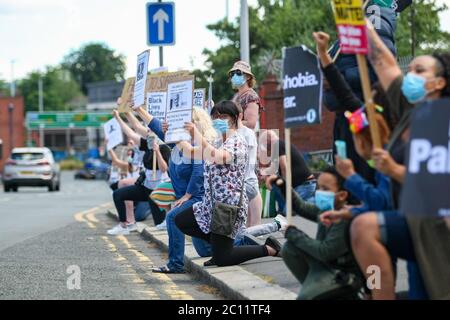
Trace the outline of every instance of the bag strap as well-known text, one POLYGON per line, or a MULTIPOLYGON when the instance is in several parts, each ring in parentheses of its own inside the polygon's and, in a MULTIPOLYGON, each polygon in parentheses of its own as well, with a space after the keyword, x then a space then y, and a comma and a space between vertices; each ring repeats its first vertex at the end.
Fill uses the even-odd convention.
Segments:
MULTIPOLYGON (((245 186, 245 171, 244 174, 242 176, 242 181, 241 188, 240 197, 238 205, 238 210, 240 210, 242 206, 244 190, 245 186)), ((211 195, 212 207, 214 207, 215 198, 214 197, 214 190, 212 186, 211 171, 210 169, 209 176, 209 184, 211 192, 211 195)), ((247 159, 247 156, 246 157, 247 159)))

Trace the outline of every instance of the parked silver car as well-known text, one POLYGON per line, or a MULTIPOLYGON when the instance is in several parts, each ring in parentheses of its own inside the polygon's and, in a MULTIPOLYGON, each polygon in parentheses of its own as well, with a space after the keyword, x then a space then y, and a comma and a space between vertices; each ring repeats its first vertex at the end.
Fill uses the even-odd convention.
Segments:
POLYGON ((60 191, 60 168, 54 159, 51 151, 47 148, 14 148, 10 157, 6 162, 4 167, 2 179, 5 193, 11 190, 17 192, 19 186, 47 186, 49 191, 60 191))

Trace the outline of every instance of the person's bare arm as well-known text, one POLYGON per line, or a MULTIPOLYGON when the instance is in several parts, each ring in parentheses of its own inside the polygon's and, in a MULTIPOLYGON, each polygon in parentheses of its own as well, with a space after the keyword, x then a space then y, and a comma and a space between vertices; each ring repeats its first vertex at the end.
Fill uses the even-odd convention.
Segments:
POLYGON ((148 134, 148 128, 147 128, 141 124, 141 122, 136 118, 132 112, 126 112, 125 115, 128 121, 133 128, 136 132, 138 134, 144 137, 148 134))
POLYGON ((119 159, 116 155, 114 151, 111 148, 108 152, 111 157, 112 163, 115 166, 119 168, 119 169, 123 171, 127 171, 128 169, 128 163, 124 161, 119 159))
POLYGON ((181 151, 186 158, 197 160, 202 160, 203 158, 203 153, 200 147, 196 147, 192 146, 189 142, 185 141, 181 141, 177 143, 177 148, 181 151))
POLYGON ((368 58, 376 73, 378 77, 380 83, 384 90, 387 91, 392 83, 395 79, 402 75, 402 72, 398 64, 396 59, 392 53, 383 42, 377 33, 370 21, 366 19, 368 33, 369 45, 370 49, 369 51, 368 58))
POLYGON ((122 130, 128 138, 132 139, 135 144, 138 145, 140 144, 140 139, 141 137, 128 126, 123 120, 120 116, 117 110, 114 110, 113 113, 114 117, 118 122, 122 130))
POLYGON ((153 120, 153 116, 144 108, 142 107, 140 107, 136 109, 135 110, 147 125, 153 120))
POLYGON ((167 172, 168 170, 168 165, 166 161, 164 159, 161 152, 159 144, 155 140, 153 144, 153 150, 156 152, 153 154, 156 154, 158 165, 159 170, 163 173, 167 172))
POLYGON ((318 56, 321 62, 322 67, 325 68, 329 65, 333 63, 333 59, 332 58, 328 52, 328 49, 330 37, 327 33, 323 32, 313 32, 313 37, 316 43, 317 53, 318 56))
POLYGON ((286 178, 287 159, 286 155, 282 155, 284 156, 280 156, 279 161, 280 168, 281 172, 280 173, 283 178, 286 178))
POLYGON ((245 120, 241 122, 247 127, 251 129, 255 129, 258 121, 259 115, 259 106, 255 103, 249 103, 244 113, 244 118, 245 120))

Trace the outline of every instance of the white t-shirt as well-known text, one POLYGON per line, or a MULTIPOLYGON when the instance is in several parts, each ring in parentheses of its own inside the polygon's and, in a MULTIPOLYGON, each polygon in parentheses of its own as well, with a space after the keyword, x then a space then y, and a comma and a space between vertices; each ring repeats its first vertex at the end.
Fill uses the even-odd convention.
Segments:
POLYGON ((256 173, 257 157, 257 150, 258 144, 255 132, 251 128, 245 127, 240 128, 237 130, 240 135, 245 138, 248 145, 249 158, 249 162, 246 169, 246 182, 258 185, 258 181, 256 173))

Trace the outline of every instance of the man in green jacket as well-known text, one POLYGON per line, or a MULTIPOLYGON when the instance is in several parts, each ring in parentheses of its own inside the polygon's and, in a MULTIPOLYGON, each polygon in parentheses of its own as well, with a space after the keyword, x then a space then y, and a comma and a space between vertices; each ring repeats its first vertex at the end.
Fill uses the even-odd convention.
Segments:
MULTIPOLYGON (((348 193, 343 186, 344 181, 334 168, 329 167, 319 176, 315 200, 315 204, 304 202, 296 193, 292 191, 293 203, 293 215, 297 215, 314 222, 318 223, 318 230, 315 240, 294 226, 289 226, 285 233, 286 241, 281 253, 286 265, 302 285, 302 289, 297 299, 346 298, 343 296, 356 297, 358 289, 362 286, 362 277, 357 264, 353 257, 348 237, 349 221, 342 221, 328 227, 321 223, 319 219, 320 214, 325 211, 342 209, 347 203, 348 193), (337 275, 350 275, 350 277, 344 277, 343 282, 339 282, 337 275), (348 285, 354 280, 355 287, 348 285)), ((285 197, 286 190, 283 178, 272 178, 272 188, 278 188, 285 197)))

